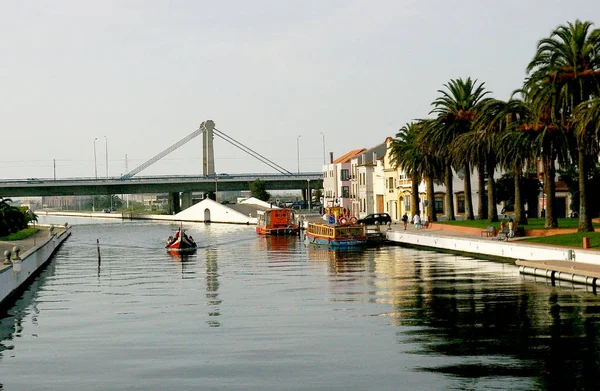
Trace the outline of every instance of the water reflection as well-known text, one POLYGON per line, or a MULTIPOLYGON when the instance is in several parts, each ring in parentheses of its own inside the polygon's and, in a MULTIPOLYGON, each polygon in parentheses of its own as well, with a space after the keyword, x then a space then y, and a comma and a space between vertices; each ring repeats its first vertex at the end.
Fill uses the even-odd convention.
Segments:
MULTIPOLYGON (((424 271, 419 261, 413 262, 415 280, 406 282, 395 294, 399 300, 395 300, 396 326, 419 326, 407 334, 399 334, 398 343, 412 342, 420 346, 413 354, 443 356, 461 358, 454 364, 418 368, 421 370, 447 374, 464 378, 524 378, 536 376, 542 388, 583 389, 597 389, 600 384, 594 374, 600 373, 600 356, 597 351, 600 304, 595 300, 587 300, 586 294, 552 291, 549 296, 540 295, 536 288, 525 286, 518 290, 513 289, 513 281, 501 274, 501 267, 494 273, 486 276, 485 268, 465 268, 465 261, 457 258, 454 267, 447 263, 430 262, 424 271)), ((479 261, 465 260, 477 265, 479 261)))
POLYGON ((372 253, 372 250, 356 249, 332 249, 322 246, 307 245, 306 247, 309 258, 311 261, 326 262, 328 266, 328 271, 330 275, 353 273, 362 273, 367 271, 367 254, 372 253))
POLYGON ((210 327, 219 327, 220 324, 216 317, 220 316, 220 306, 222 302, 219 298, 218 291, 219 288, 217 256, 217 248, 208 248, 205 250, 206 262, 206 298, 208 299, 207 304, 211 309, 208 313, 209 317, 215 317, 207 322, 210 327))

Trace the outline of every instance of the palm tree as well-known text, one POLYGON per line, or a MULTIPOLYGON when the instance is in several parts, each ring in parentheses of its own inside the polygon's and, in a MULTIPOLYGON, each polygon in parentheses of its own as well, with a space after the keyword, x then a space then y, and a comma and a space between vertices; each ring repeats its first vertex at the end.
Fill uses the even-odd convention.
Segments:
MULTIPOLYGON (((537 90, 536 97, 542 99, 542 106, 546 106, 547 102, 551 102, 554 107, 550 112, 553 125, 561 131, 570 131, 572 126, 571 116, 577 106, 593 97, 598 97, 600 92, 600 29, 591 30, 593 23, 577 21, 557 27, 550 36, 539 41, 536 54, 528 65, 527 70, 529 77, 527 84, 537 90)), ((580 200, 579 223, 578 232, 593 231, 591 217, 587 211, 587 188, 589 165, 590 160, 588 144, 588 140, 583 135, 577 139, 577 164, 579 172, 579 192, 580 200)), ((534 104, 539 104, 535 99, 534 104)))
POLYGON ((420 164, 421 158, 421 152, 415 142, 418 131, 418 125, 413 122, 404 125, 399 131, 391 144, 390 157, 391 164, 396 168, 401 167, 404 172, 411 177, 411 211, 413 215, 419 213, 418 191, 418 187, 421 176, 421 168, 420 164))
POLYGON ((454 209, 452 199, 452 189, 451 182, 452 178, 451 165, 464 172, 465 212, 466 219, 474 219, 470 177, 471 171, 471 161, 462 154, 453 154, 453 150, 463 146, 452 143, 460 135, 471 131, 473 120, 482 100, 489 92, 485 90, 484 83, 477 84, 477 80, 459 78, 444 85, 445 90, 437 90, 442 95, 432 102, 434 109, 430 112, 437 115, 435 126, 429 126, 429 143, 446 152, 441 154, 451 164, 446 166, 447 206, 449 211, 448 220, 454 220, 454 209))

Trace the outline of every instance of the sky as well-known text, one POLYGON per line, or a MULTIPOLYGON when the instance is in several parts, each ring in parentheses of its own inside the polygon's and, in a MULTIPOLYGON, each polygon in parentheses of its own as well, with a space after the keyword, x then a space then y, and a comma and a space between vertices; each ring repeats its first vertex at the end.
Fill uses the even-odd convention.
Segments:
MULTIPOLYGON (((600 2, 585 0, 322 0, 156 1, 4 0, 0 5, 0 116, 1 136, 0 179, 99 177, 120 175, 136 167, 196 130, 202 121, 213 119, 217 129, 292 172, 319 172, 332 151, 334 158, 356 148, 369 148, 381 143, 409 121, 427 117, 440 90, 451 79, 470 77, 482 81, 495 98, 506 99, 522 84, 539 40, 548 36, 559 25, 579 19, 600 23, 600 2)), ((199 136, 137 175, 198 175, 202 173, 202 140, 199 136)), ((215 164, 217 173, 276 173, 274 169, 215 137, 215 164)))

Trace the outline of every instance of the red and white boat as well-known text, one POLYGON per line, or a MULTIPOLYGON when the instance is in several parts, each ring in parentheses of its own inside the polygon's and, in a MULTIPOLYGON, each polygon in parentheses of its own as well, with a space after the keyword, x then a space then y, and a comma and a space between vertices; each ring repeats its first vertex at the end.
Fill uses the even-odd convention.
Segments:
POLYGON ((181 226, 172 237, 171 235, 167 240, 165 247, 170 251, 176 252, 191 251, 196 250, 197 246, 194 240, 191 236, 186 234, 181 226))

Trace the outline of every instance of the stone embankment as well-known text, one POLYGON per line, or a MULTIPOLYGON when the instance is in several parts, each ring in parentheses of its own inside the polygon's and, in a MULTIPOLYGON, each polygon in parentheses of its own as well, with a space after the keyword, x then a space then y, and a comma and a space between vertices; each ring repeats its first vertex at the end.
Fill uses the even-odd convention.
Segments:
POLYGON ((69 237, 71 233, 70 228, 66 226, 56 228, 52 226, 48 227, 42 227, 38 233, 26 239, 22 240, 7 242, 0 242, 0 249, 2 257, 0 261, 0 307, 7 305, 16 294, 27 287, 32 278, 47 264, 63 242, 69 237))
POLYGON ((529 274, 593 285, 600 285, 600 251, 589 249, 542 245, 521 242, 517 239, 499 240, 495 237, 488 237, 478 228, 457 227, 434 223, 429 229, 416 229, 411 224, 406 231, 401 224, 392 224, 386 234, 389 241, 400 245, 431 249, 446 252, 466 254, 471 256, 515 261, 520 268, 521 273, 529 274))

